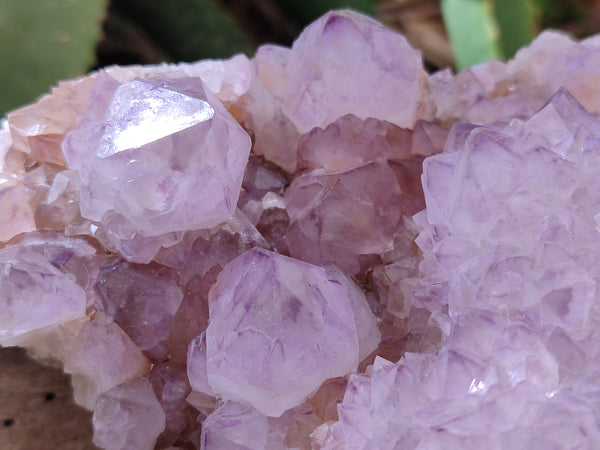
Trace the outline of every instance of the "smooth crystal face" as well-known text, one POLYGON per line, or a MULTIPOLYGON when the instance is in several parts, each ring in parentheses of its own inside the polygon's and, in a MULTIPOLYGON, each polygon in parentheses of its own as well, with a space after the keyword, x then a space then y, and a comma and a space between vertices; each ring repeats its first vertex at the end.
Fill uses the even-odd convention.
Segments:
POLYGON ((154 86, 148 83, 140 81, 133 81, 120 87, 112 101, 105 118, 107 125, 102 136, 100 145, 97 151, 97 156, 103 159, 121 152, 137 148, 179 132, 212 119, 214 115, 214 110, 207 102, 166 88, 154 86))
POLYGON ((69 166, 79 171, 81 178, 80 208, 82 216, 103 224, 107 235, 127 240, 135 233, 144 236, 156 236, 171 232, 211 227, 227 219, 233 214, 250 148, 250 139, 198 77, 192 78, 133 81, 118 86, 108 75, 98 76, 91 95, 101 96, 103 101, 91 105, 77 128, 66 139, 63 148, 69 166))
POLYGON ((286 192, 285 200, 291 223, 285 239, 291 256, 318 264, 334 262, 352 275, 360 271, 360 255, 378 254, 392 247, 393 234, 401 218, 402 191, 392 168, 386 163, 371 163, 355 168, 330 174, 318 170, 297 177, 286 192))
POLYGON ((71 279, 48 261, 43 254, 25 246, 13 246, 0 250, 0 344, 6 344, 27 333, 65 322, 85 316, 86 304, 86 296, 84 290, 71 279))
POLYGON ((167 341, 173 317, 177 311, 183 298, 183 294, 176 282, 176 275, 161 267, 129 264, 121 261, 115 261, 100 269, 96 286, 97 296, 96 309, 103 312, 122 328, 137 346, 153 360, 161 360, 168 357, 169 351, 167 341))
POLYGON ((209 298, 210 321, 206 333, 206 350, 188 354, 188 373, 194 375, 196 363, 206 368, 206 381, 199 381, 198 386, 208 384, 212 391, 223 397, 252 405, 258 411, 269 416, 278 416, 305 400, 325 379, 343 374, 355 369, 361 356, 369 353, 378 343, 379 336, 363 296, 347 278, 331 279, 325 269, 263 250, 254 249, 243 254, 225 266, 212 289, 209 298), (354 312, 362 314, 355 318, 354 312))
POLYGON ((204 423, 201 440, 202 448, 209 449, 224 449, 228 448, 233 449, 247 449, 258 450, 266 448, 269 427, 268 418, 250 407, 233 402, 226 402, 209 416, 204 423))
POLYGON ((165 414, 152 389, 150 382, 144 378, 136 378, 113 388, 103 393, 97 400, 94 413, 93 420, 95 430, 94 437, 94 443, 103 448, 109 448, 123 450, 134 448, 142 450, 153 450, 158 435, 165 429, 165 414), (117 413, 124 419, 117 424, 113 419, 117 413))
POLYGON ((82 327, 64 366, 65 372, 73 374, 73 381, 74 393, 76 401, 89 409, 93 409, 98 395, 113 387, 133 378, 144 375, 150 369, 150 363, 125 332, 115 322, 105 322, 101 320, 91 320, 82 327), (102 371, 96 368, 102 366, 102 371))

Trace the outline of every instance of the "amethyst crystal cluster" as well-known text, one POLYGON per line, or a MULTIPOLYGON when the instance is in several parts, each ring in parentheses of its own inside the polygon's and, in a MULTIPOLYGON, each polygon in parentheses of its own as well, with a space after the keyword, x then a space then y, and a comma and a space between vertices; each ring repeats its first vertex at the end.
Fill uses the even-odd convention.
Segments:
POLYGON ((419 55, 403 37, 354 12, 331 12, 307 27, 291 48, 263 45, 251 61, 241 54, 228 60, 145 67, 111 67, 77 80, 63 82, 38 102, 10 113, 0 132, 0 242, 0 344, 24 346, 38 359, 59 361, 72 378, 76 401, 94 411, 94 442, 105 449, 200 448, 208 450, 255 449, 567 449, 600 447, 600 280, 600 37, 577 43, 558 33, 545 33, 508 63, 492 62, 453 75, 448 71, 427 75, 419 55))

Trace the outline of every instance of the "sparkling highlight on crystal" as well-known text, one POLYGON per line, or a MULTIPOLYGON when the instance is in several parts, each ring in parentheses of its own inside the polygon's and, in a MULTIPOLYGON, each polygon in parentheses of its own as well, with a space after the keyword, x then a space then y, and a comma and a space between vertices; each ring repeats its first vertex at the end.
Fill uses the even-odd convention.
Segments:
POLYGON ((142 146, 176 133, 213 118, 215 110, 205 101, 193 98, 165 88, 157 88, 139 81, 133 81, 118 88, 105 119, 107 124, 97 154, 101 158, 107 158, 117 153, 142 146))

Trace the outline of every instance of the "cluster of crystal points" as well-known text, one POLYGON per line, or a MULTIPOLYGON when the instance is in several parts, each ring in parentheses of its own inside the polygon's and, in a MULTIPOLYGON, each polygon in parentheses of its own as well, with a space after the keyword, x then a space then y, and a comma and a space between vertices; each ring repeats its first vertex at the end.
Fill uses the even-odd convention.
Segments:
POLYGON ((94 443, 106 449, 195 448, 210 450, 255 449, 567 449, 600 447, 600 55, 600 36, 577 43, 558 33, 546 32, 508 63, 492 62, 453 75, 448 71, 427 75, 418 52, 401 36, 354 12, 330 12, 308 27, 290 49, 266 44, 251 61, 241 54, 228 60, 145 67, 111 67, 77 80, 63 82, 36 103, 10 113, 0 132, 0 242, 0 346, 23 346, 41 360, 59 362, 72 377, 76 401, 94 411, 94 443))

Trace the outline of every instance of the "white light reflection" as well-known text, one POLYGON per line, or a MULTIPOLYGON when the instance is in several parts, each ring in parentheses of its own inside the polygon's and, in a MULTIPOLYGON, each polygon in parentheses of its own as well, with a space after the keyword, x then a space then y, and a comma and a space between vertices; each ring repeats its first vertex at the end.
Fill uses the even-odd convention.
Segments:
POLYGON ((550 399, 554 397, 558 391, 557 390, 553 390, 545 393, 545 396, 550 399))
POLYGON ((105 119, 107 124, 97 154, 102 159, 126 150, 139 147, 183 130, 212 118, 215 110, 205 101, 169 89, 138 81, 134 81, 120 87, 112 101, 105 119))
POLYGON ((469 388, 468 393, 473 394, 484 394, 488 391, 488 387, 484 381, 482 380, 473 379, 471 383, 469 388))

